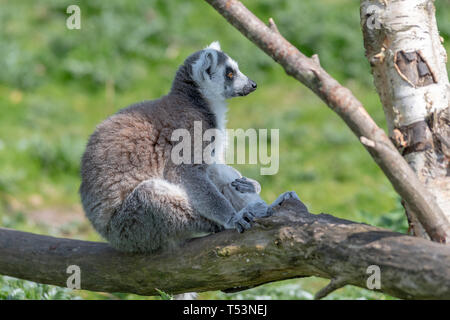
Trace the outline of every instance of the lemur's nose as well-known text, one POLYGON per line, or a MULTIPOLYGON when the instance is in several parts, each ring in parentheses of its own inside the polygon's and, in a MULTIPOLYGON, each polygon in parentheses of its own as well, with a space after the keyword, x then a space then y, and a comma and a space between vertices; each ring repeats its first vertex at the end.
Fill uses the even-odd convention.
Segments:
POLYGON ((254 89, 258 88, 257 87, 256 81, 255 83, 253 80, 250 80, 251 87, 254 89))

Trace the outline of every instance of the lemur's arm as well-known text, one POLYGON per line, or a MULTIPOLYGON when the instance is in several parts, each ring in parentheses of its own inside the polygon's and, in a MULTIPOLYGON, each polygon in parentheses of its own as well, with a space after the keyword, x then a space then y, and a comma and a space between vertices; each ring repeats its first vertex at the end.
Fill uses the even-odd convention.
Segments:
POLYGON ((224 164, 212 164, 207 166, 207 172, 208 176, 222 193, 224 187, 237 179, 242 178, 240 172, 233 168, 224 164))
POLYGON ((229 166, 222 164, 209 165, 207 171, 208 175, 213 182, 224 195, 226 199, 230 202, 237 211, 246 210, 250 212, 257 218, 267 217, 273 214, 275 207, 280 205, 286 200, 292 198, 300 200, 296 193, 293 191, 289 191, 282 194, 271 204, 267 205, 265 201, 261 199, 259 195, 261 188, 260 184, 255 180, 242 176, 239 171, 229 166))
POLYGON ((254 193, 259 194, 261 190, 261 186, 257 181, 247 177, 242 176, 240 172, 232 167, 228 166, 224 164, 213 164, 208 166, 207 173, 208 171, 208 176, 212 179, 215 184, 221 188, 231 183, 236 189, 242 193, 254 193))
POLYGON ((260 198, 259 194, 261 188, 258 182, 252 179, 244 177, 240 174, 240 172, 233 168, 224 164, 214 164, 208 166, 207 173, 211 180, 225 197, 233 206, 238 211, 245 209, 253 213, 254 217, 264 217, 270 215, 270 211, 268 205, 260 198))
POLYGON ((181 182, 190 202, 190 204, 196 212, 205 218, 211 220, 227 229, 236 229, 240 232, 250 228, 255 217, 253 213, 244 208, 240 210, 236 210, 230 202, 221 192, 209 176, 204 166, 196 166, 194 165, 181 169, 181 182))

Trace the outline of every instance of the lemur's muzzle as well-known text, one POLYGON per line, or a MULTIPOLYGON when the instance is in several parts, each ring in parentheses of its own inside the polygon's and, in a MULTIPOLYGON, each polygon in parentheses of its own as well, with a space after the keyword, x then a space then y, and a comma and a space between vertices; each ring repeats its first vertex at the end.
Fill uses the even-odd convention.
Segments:
POLYGON ((248 79, 248 82, 244 87, 241 94, 239 95, 244 96, 245 96, 252 92, 256 90, 257 86, 256 82, 250 79, 248 79))

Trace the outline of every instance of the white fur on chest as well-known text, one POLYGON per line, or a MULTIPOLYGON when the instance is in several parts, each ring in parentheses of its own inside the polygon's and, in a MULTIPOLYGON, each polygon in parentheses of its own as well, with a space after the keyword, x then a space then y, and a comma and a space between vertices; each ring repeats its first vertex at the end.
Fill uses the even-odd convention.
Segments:
POLYGON ((220 131, 221 137, 217 140, 215 150, 215 156, 217 163, 225 163, 225 151, 227 143, 226 127, 227 117, 226 119, 227 113, 227 106, 225 101, 217 101, 210 104, 211 111, 214 113, 216 120, 216 128, 220 131))
POLYGON ((217 128, 218 129, 225 133, 227 118, 226 120, 227 112, 227 106, 225 101, 217 101, 210 103, 210 107, 216 118, 217 128))
POLYGON ((216 127, 220 132, 221 137, 216 137, 214 158, 217 163, 225 163, 225 151, 227 143, 226 127, 227 119, 227 105, 225 100, 220 99, 214 90, 210 88, 201 90, 204 97, 208 103, 211 112, 214 114, 216 122, 216 127))

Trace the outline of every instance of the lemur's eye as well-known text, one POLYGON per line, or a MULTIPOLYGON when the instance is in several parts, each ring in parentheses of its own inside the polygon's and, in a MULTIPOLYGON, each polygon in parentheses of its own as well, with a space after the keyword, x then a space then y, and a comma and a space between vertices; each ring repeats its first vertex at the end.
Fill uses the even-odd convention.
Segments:
POLYGON ((233 80, 234 75, 234 71, 231 67, 227 67, 226 69, 226 73, 225 74, 227 78, 231 80, 232 78, 233 80))

